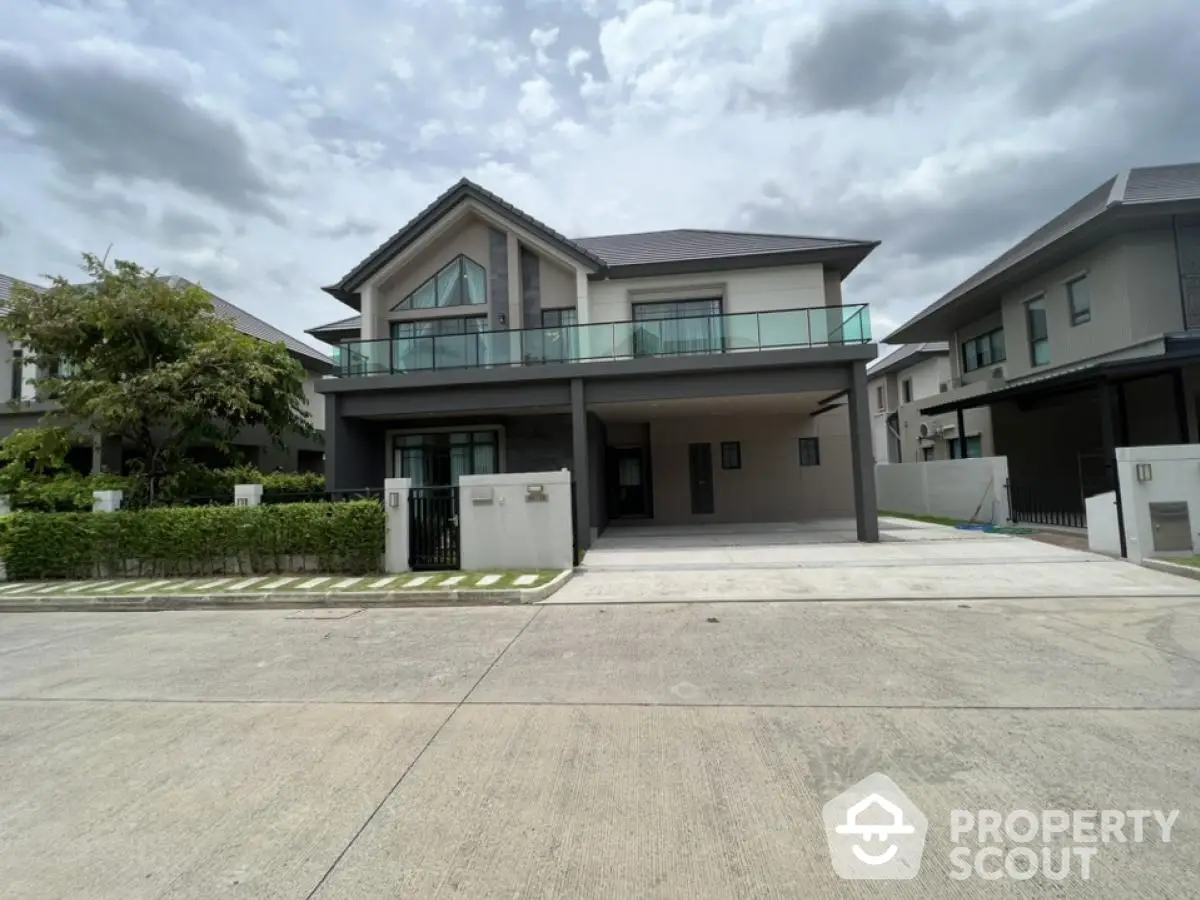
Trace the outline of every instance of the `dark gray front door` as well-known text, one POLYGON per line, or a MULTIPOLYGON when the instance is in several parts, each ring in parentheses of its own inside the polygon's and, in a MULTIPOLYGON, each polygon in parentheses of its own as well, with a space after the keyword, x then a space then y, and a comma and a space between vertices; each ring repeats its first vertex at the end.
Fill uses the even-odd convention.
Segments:
POLYGON ((689 476, 691 503, 692 514, 710 514, 714 513, 712 453, 710 443, 694 443, 689 445, 689 476))

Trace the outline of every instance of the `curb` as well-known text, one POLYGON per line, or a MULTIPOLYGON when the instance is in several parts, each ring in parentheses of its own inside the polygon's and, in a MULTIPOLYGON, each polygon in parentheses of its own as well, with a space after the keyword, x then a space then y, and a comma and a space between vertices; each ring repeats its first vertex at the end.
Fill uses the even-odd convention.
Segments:
POLYGON ((1163 559, 1143 559, 1139 564, 1144 567, 1153 570, 1194 580, 1200 580, 1200 567, 1196 567, 1173 563, 1163 559))
POLYGON ((210 610, 242 610, 328 608, 382 608, 519 605, 536 603, 558 591, 575 573, 565 569, 544 585, 528 589, 506 588, 495 590, 428 590, 337 592, 294 592, 215 594, 84 595, 8 596, 0 598, 0 613, 39 612, 132 612, 210 610))

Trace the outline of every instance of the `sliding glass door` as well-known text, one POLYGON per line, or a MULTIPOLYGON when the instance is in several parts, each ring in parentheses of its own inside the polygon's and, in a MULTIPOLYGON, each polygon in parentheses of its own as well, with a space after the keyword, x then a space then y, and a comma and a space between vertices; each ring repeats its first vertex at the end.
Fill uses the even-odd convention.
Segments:
POLYGON ((450 317, 391 323, 392 351, 392 367, 397 373, 435 369, 471 368, 488 364, 484 340, 480 334, 486 330, 487 316, 450 317))
POLYGON ((634 303, 633 308, 633 334, 634 354, 638 356, 664 356, 719 352, 723 349, 723 334, 720 298, 647 303, 634 303))

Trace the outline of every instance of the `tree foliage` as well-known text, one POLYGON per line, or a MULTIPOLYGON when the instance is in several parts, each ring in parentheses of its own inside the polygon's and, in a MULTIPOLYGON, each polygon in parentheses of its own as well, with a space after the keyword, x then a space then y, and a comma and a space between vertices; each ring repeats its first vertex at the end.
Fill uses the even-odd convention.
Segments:
POLYGON ((304 371, 282 344, 272 344, 241 334, 229 321, 216 315, 207 291, 186 283, 175 284, 129 261, 116 261, 111 267, 92 254, 83 255, 88 284, 74 284, 59 276, 45 293, 18 286, 13 293, 5 327, 13 341, 20 341, 40 372, 34 383, 39 397, 53 398, 59 406, 42 420, 44 425, 58 426, 79 433, 121 437, 142 461, 152 491, 160 479, 181 468, 188 448, 208 443, 226 451, 240 429, 261 425, 278 444, 288 432, 311 434, 303 388, 304 371))

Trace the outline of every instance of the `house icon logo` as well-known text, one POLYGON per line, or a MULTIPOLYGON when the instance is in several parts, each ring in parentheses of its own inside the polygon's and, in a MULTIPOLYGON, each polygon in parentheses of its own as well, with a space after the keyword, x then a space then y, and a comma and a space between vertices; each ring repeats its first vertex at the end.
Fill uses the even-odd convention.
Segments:
POLYGON ((829 801, 823 808, 823 818, 833 866, 839 877, 850 879, 896 880, 913 878, 918 874, 928 825, 926 818, 893 781, 882 773, 874 773, 829 801))

